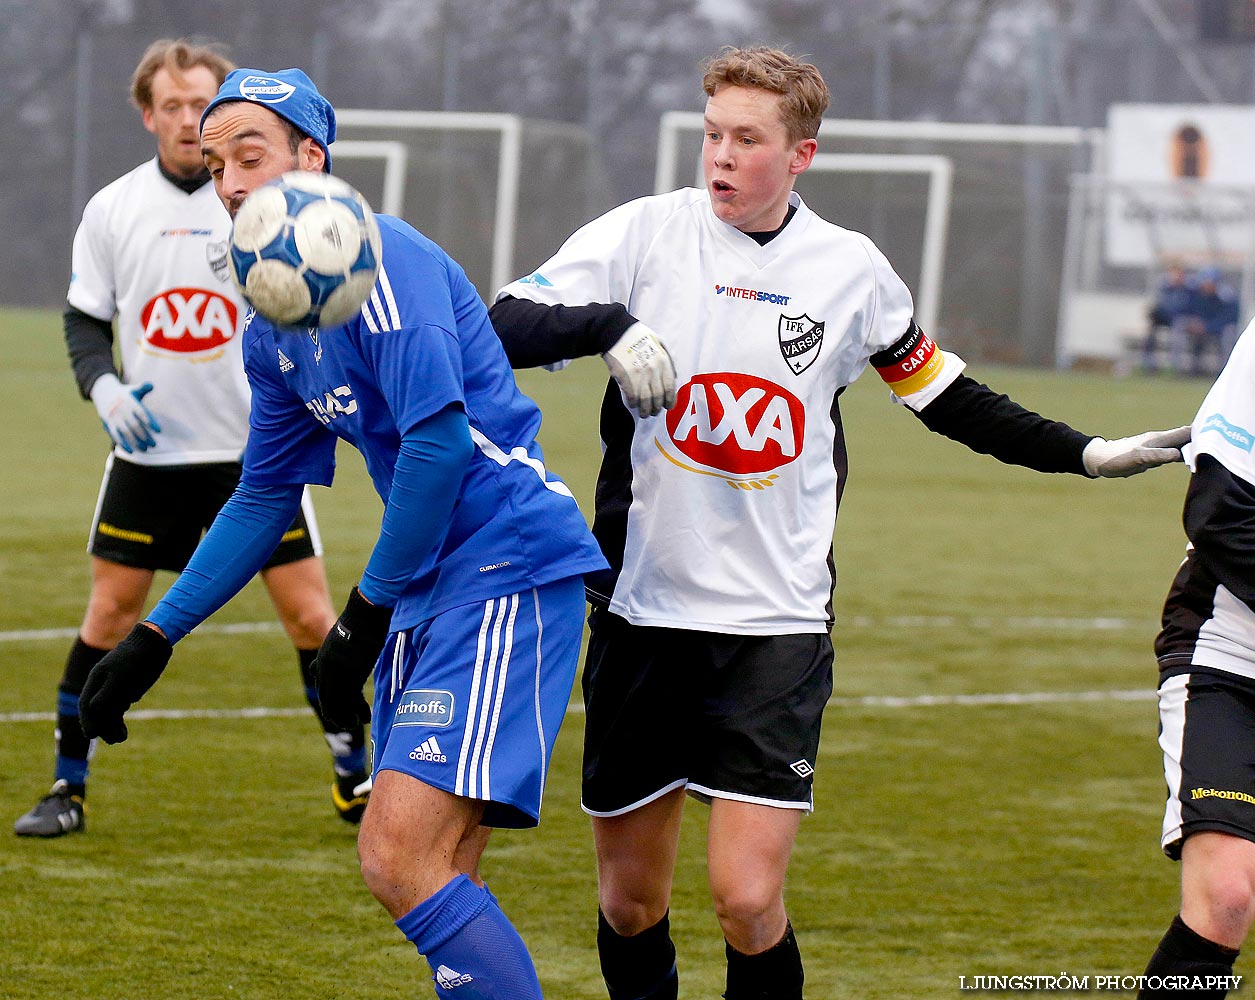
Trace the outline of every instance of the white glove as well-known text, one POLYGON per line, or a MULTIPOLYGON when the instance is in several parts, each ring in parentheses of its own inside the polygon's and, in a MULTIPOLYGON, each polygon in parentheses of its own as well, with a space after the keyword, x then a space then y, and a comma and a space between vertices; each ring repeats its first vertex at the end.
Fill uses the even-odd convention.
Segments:
POLYGON ((642 417, 650 417, 674 404, 676 396, 674 364, 664 344, 651 329, 641 322, 635 322, 614 345, 602 355, 612 375, 626 398, 627 404, 642 417))
POLYGON ((1191 427, 1187 425, 1170 430, 1146 432, 1135 436, 1109 441, 1097 436, 1088 443, 1082 454, 1083 465, 1088 475, 1095 477, 1120 478, 1134 475, 1163 464, 1182 461, 1181 447, 1190 440, 1191 427))
POLYGON ((144 451, 157 445, 153 435, 162 429, 141 399, 154 387, 149 381, 135 388, 122 382, 113 373, 107 373, 96 379, 89 393, 105 428, 116 445, 129 454, 136 450, 144 451))

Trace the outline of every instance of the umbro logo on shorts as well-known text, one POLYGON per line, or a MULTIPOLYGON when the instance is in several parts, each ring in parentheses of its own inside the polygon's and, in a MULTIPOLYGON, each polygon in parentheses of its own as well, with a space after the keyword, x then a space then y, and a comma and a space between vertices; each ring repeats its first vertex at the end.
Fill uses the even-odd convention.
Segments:
POLYGON ((801 759, 789 765, 791 770, 803 778, 809 777, 814 773, 814 769, 810 763, 805 759, 801 759))
POLYGON ((411 751, 409 755, 410 759, 443 763, 447 763, 447 757, 440 748, 435 736, 425 740, 422 744, 411 751))

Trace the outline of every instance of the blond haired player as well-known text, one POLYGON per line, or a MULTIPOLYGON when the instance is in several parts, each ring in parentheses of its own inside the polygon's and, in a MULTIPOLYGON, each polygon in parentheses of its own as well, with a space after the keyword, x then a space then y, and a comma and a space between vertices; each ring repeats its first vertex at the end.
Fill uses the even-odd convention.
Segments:
MULTIPOLYGON (((99 191, 88 203, 76 235, 64 328, 74 375, 83 398, 92 400, 114 445, 106 467, 90 540, 92 583, 86 614, 68 656, 58 690, 55 781, 50 793, 14 823, 17 835, 51 837, 84 830, 84 799, 92 744, 80 730, 78 700, 89 671, 138 621, 157 570, 181 571, 199 539, 238 481, 250 407, 238 332, 244 311, 229 275, 226 256, 231 220, 216 195, 200 151, 199 116, 233 65, 212 45, 164 38, 149 45, 132 75, 131 96, 156 144, 156 155, 99 191), (122 365, 115 367, 115 342, 122 365)), ((300 660, 305 689, 316 710, 308 667, 336 616, 330 603, 312 507, 308 503, 261 575, 300 660)), ((322 725, 334 758, 333 802, 339 815, 356 823, 369 790, 362 727, 343 728, 322 725)))
POLYGON ((964 361, 944 351, 914 321, 911 294, 870 239, 818 218, 792 189, 815 155, 817 129, 830 97, 818 70, 776 49, 728 49, 706 66, 702 189, 686 189, 625 204, 580 229, 537 272, 502 289, 491 315, 515 366, 557 363, 582 354, 603 353, 614 377, 602 405, 603 460, 593 529, 613 570, 589 586, 591 636, 583 680, 587 712, 582 806, 592 817, 599 873, 599 950, 608 992, 614 1000, 677 997, 678 981, 667 915, 685 793, 709 801, 708 872, 715 911, 727 943, 727 1000, 795 1000, 802 996, 803 966, 782 896, 789 857, 802 817, 810 811, 822 712, 832 685, 833 528, 847 468, 838 397, 869 364, 924 425, 1002 460, 1049 472, 1123 477, 1179 458, 1189 428, 1109 442, 1045 419, 963 375, 964 361))

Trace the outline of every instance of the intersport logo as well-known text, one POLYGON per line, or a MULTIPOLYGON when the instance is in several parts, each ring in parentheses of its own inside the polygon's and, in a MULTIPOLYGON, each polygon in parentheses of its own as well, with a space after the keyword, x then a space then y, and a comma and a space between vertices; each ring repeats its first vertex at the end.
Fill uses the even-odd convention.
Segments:
POLYGON ((742 373, 718 372, 697 375, 678 391, 676 404, 667 412, 666 422, 668 433, 676 448, 688 458, 709 468, 736 475, 750 475, 767 472, 793 461, 801 453, 805 427, 805 410, 802 402, 785 388, 768 380, 742 373))
POLYGON ((180 353, 197 353, 218 349, 235 336, 238 311, 235 303, 215 291, 193 288, 178 288, 165 291, 150 299, 141 312, 144 341, 153 347, 180 353))

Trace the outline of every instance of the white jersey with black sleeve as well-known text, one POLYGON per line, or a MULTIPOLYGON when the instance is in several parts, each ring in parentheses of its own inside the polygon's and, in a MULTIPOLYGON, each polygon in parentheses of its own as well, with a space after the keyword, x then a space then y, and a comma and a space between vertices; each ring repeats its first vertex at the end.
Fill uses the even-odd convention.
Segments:
POLYGON ((660 335, 677 365, 677 401, 668 413, 645 419, 632 416, 611 384, 602 415, 603 458, 594 531, 613 569, 600 596, 593 580, 589 592, 631 623, 750 635, 823 632, 832 625, 833 531, 847 463, 837 397, 872 362, 900 401, 919 410, 959 376, 964 362, 940 349, 913 324, 910 292, 869 238, 821 220, 793 193, 794 214, 785 229, 764 245, 717 219, 703 190, 685 189, 628 203, 581 228, 536 272, 507 286, 498 294, 553 305, 617 302, 660 335))
POLYGON ((1255 326, 1253 322, 1240 336, 1224 368, 1203 401, 1193 421, 1190 441, 1181 451, 1192 472, 1182 517, 1189 542, 1185 559, 1175 576, 1165 604, 1161 631, 1156 640, 1156 655, 1164 675, 1188 672, 1192 666, 1207 667, 1255 679, 1255 326))
POLYGON ((162 176, 155 157, 107 185, 88 202, 74 240, 71 280, 67 297, 70 306, 107 323, 115 317, 123 380, 135 386, 150 381, 155 388, 143 399, 161 426, 154 448, 124 456, 128 462, 153 466, 239 461, 246 440, 249 400, 238 331, 244 308, 230 276, 227 252, 231 221, 209 181, 189 194, 162 176))

